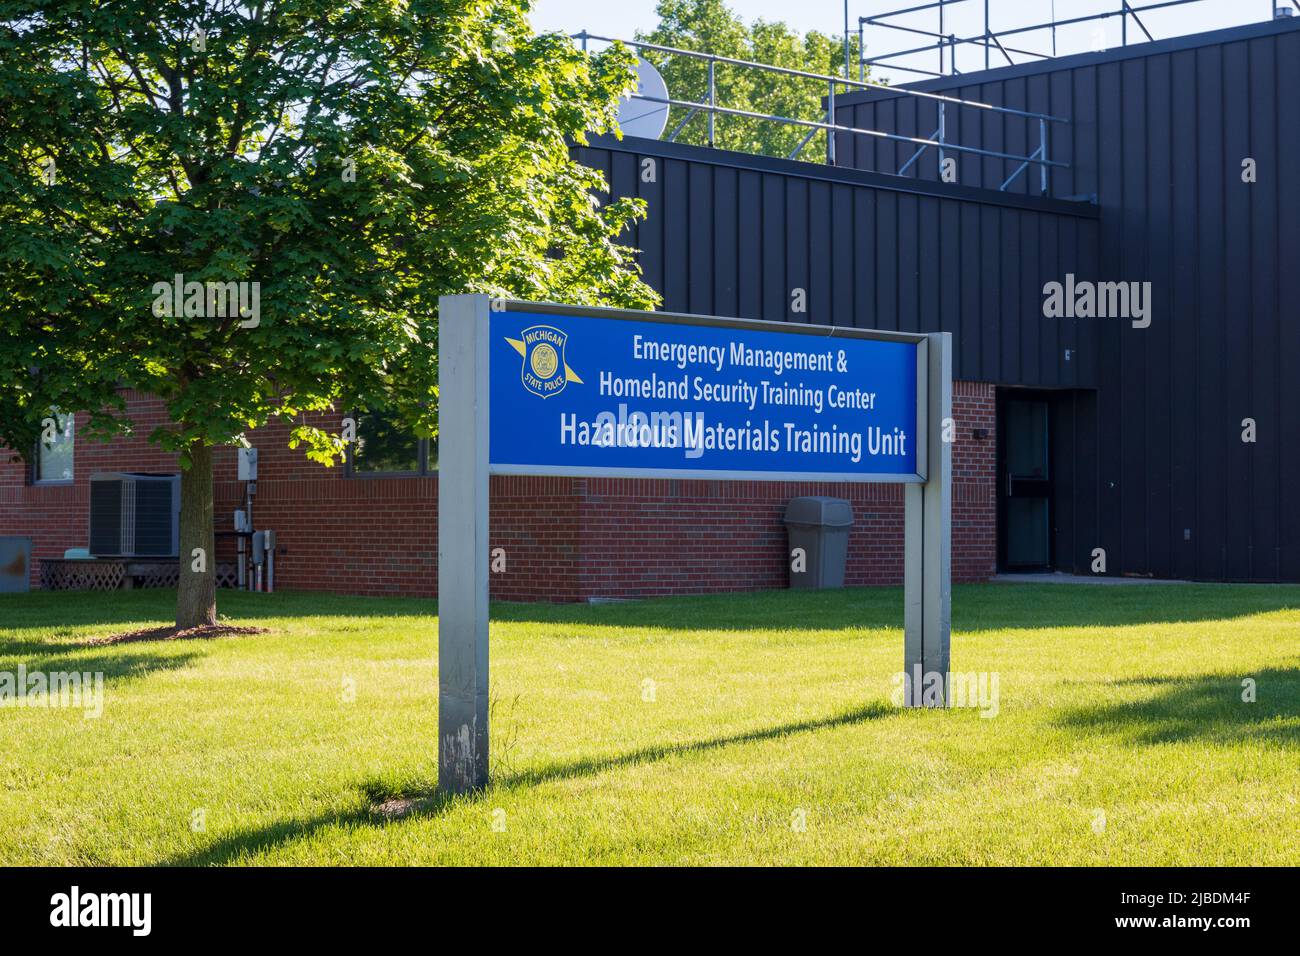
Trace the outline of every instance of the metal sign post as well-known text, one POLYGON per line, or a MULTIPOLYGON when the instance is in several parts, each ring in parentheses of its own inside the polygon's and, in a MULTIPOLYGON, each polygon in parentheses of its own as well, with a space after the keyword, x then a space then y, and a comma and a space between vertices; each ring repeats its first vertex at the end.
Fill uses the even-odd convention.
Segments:
POLYGON ((927 374, 921 378, 925 413, 918 411, 918 421, 925 421, 926 482, 905 485, 904 614, 904 647, 905 671, 910 692, 906 702, 912 706, 943 706, 950 655, 951 605, 951 450, 955 425, 951 417, 951 349, 949 333, 932 333, 920 360, 927 363, 927 374), (928 697, 923 689, 934 687, 928 697))
POLYGON ((500 474, 905 483, 905 668, 918 690, 924 675, 940 674, 938 693, 909 695, 912 706, 941 706, 949 656, 950 602, 951 345, 949 333, 901 333, 814 325, 494 300, 484 295, 442 296, 439 317, 439 788, 449 793, 468 793, 488 783, 488 717, 489 475, 500 474))
POLYGON ((439 789, 460 794, 486 785, 488 777, 488 658, 489 526, 488 413, 488 299, 484 296, 451 296, 440 299, 439 324, 439 513, 438 547, 439 623, 439 789))

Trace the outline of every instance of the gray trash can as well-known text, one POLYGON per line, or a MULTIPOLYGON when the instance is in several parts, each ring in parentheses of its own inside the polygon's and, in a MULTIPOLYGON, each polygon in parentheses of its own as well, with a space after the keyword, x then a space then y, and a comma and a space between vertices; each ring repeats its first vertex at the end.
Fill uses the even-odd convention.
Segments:
POLYGON ((840 588, 844 585, 849 533, 854 521, 850 501, 831 497, 810 496, 793 498, 787 505, 784 522, 788 530, 789 550, 787 554, 791 588, 840 588), (796 570, 796 549, 803 549, 803 571, 796 570))

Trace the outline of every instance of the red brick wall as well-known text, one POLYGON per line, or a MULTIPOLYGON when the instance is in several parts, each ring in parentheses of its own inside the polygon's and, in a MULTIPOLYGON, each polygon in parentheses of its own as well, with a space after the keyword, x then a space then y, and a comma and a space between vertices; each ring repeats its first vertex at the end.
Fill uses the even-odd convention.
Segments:
POLYGON ((955 582, 972 582, 986 580, 996 573, 997 442, 995 389, 991 384, 956 381, 953 385, 953 409, 958 432, 953 451, 952 573, 955 582), (988 436, 980 441, 972 438, 975 429, 985 429, 988 436))
MULTIPOLYGON (((506 571, 493 575, 492 594, 498 599, 575 601, 591 598, 774 588, 787 584, 786 539, 781 519, 788 499, 799 494, 832 494, 852 501, 856 522, 850 538, 847 584, 901 584, 903 533, 902 487, 898 485, 494 477, 491 486, 491 547, 505 549, 506 571)), ((277 425, 256 431, 252 441, 259 449, 259 481, 253 509, 257 527, 277 530, 277 586, 365 594, 435 594, 436 588, 437 478, 345 478, 341 468, 325 469, 285 445, 287 426, 277 425)), ((61 556, 66 548, 87 546, 88 476, 98 471, 173 471, 174 459, 137 437, 100 444, 79 436, 74 450, 75 482, 69 486, 32 486, 24 466, 0 456, 0 535, 32 536, 34 558, 61 556)), ((986 580, 995 570, 995 402, 991 384, 954 383, 953 577, 956 582, 986 580), (971 437, 976 428, 988 429, 984 440, 971 437)), ((235 450, 223 447, 214 458, 217 529, 229 529, 244 488, 235 477, 235 450)), ((165 419, 156 399, 128 396, 140 437, 165 419)), ((227 540, 218 546, 220 558, 234 550, 227 540)))
MULTIPOLYGON (((850 535, 846 583, 852 585, 902 584, 903 566, 903 490, 901 485, 590 479, 583 481, 581 597, 674 594, 785 587, 788 580, 785 532, 782 519, 788 499, 801 495, 831 495, 851 501, 856 523, 850 535)), ((985 581, 996 572, 996 411, 993 385, 956 381, 952 395, 957 432, 953 456, 953 523, 952 566, 954 582, 985 581), (976 441, 973 430, 987 429, 987 438, 976 441)))

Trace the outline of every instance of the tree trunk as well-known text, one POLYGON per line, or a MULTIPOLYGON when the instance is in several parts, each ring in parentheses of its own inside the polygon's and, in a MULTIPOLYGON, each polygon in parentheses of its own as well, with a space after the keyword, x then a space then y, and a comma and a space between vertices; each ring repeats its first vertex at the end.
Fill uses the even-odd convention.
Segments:
POLYGON ((216 623, 216 570, 214 524, 212 446, 198 440, 190 448, 190 467, 181 471, 180 552, 180 574, 177 598, 176 627, 183 629, 216 623))

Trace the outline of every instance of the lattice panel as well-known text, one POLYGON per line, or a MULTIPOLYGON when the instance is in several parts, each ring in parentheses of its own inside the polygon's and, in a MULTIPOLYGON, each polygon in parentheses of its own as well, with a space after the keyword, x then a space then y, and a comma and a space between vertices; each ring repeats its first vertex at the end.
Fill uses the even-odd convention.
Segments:
POLYGON ((135 588, 173 588, 177 586, 179 581, 179 564, 163 564, 134 564, 131 569, 135 588))
POLYGON ((45 560, 41 563, 42 587, 49 590, 81 590, 104 591, 115 590, 121 587, 125 576, 125 563, 113 561, 86 561, 62 562, 45 560))
MULTIPOLYGON (((179 564, 153 563, 118 560, 65 561, 45 558, 41 563, 41 587, 46 590, 79 590, 106 591, 120 589, 129 578, 133 586, 139 588, 176 588, 179 580, 179 564)), ((237 584, 237 569, 234 563, 219 563, 216 572, 216 587, 221 588, 235 588, 237 584)))
POLYGON ((229 563, 227 564, 218 564, 216 575, 216 587, 220 589, 224 588, 233 589, 237 588, 238 584, 237 565, 229 563))

